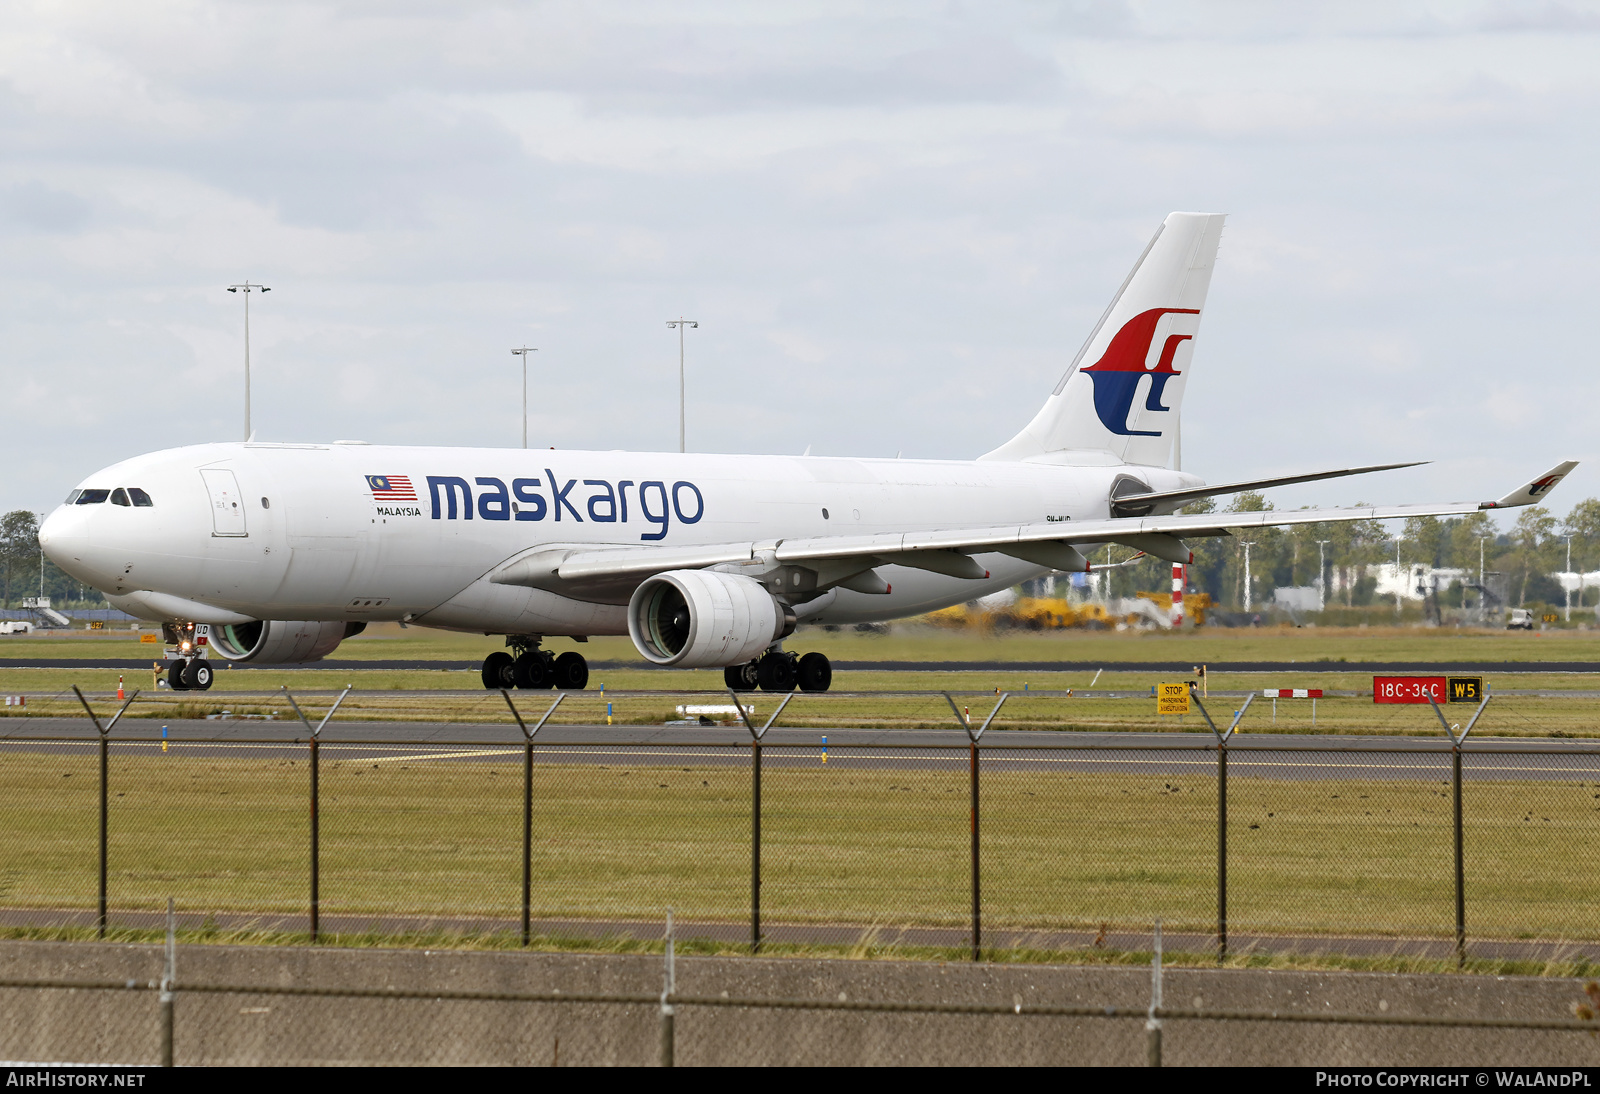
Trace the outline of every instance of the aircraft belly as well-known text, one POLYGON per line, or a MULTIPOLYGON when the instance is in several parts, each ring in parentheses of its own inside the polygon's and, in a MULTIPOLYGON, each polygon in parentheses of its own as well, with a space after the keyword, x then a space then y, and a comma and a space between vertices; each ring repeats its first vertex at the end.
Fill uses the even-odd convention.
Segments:
POLYGON ((302 539, 293 548, 285 576, 273 600, 280 608, 274 615, 284 618, 317 618, 330 613, 337 615, 348 598, 351 577, 358 555, 356 543, 353 539, 343 543, 331 540, 313 543, 302 539))
POLYGON ((602 635, 627 635, 626 605, 597 604, 575 600, 539 589, 495 584, 481 578, 441 605, 418 616, 414 621, 419 625, 462 631, 516 634, 602 635))

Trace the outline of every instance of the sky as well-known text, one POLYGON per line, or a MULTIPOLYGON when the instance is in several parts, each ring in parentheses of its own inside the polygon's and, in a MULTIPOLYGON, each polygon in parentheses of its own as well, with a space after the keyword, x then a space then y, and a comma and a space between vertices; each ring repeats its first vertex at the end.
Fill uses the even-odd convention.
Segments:
POLYGON ((1566 457, 1586 461, 1550 501, 1558 513, 1600 490, 1595 315, 1600 139, 1600 3, 978 3, 394 3, 8 2, 0 26, 0 388, 6 413, 0 508, 47 511, 94 469, 155 448, 243 437, 242 281, 271 286, 251 303, 252 422, 260 440, 519 446, 522 346, 538 347, 529 367, 530 444, 566 448, 675 450, 679 340, 666 321, 686 316, 688 447, 700 451, 971 458, 1007 440, 1041 405, 1162 218, 1173 209, 1229 213, 1184 404, 1183 466, 1213 482, 1403 460, 1434 460, 1424 468, 1274 491, 1278 506, 1493 498, 1566 457))

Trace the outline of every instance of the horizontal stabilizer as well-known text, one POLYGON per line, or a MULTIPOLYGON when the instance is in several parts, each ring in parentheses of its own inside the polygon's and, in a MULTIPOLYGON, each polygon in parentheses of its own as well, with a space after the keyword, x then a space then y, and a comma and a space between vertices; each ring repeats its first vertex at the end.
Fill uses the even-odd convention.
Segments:
POLYGON ((1416 461, 1387 465, 1378 465, 1190 488, 1173 491, 1123 495, 1116 498, 1113 504, 1114 516, 1140 516, 1150 513, 1157 505, 1174 507, 1189 501, 1306 482, 1317 481, 1422 465, 1429 461, 1416 461))

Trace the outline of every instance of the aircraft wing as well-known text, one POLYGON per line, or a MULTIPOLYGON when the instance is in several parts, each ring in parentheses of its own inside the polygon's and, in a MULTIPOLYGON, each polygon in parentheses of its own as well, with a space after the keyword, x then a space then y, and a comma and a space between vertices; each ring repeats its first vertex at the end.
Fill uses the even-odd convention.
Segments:
POLYGON ((1322 523, 1464 515, 1484 510, 1527 505, 1542 499, 1577 463, 1568 460, 1495 501, 1197 514, 1059 521, 855 536, 828 536, 683 547, 596 547, 592 545, 547 546, 508 562, 490 575, 491 582, 537 587, 580 595, 587 592, 616 596, 650 575, 676 569, 691 569, 742 563, 820 567, 830 575, 827 583, 837 583, 880 565, 903 565, 962 578, 981 579, 989 574, 971 555, 998 552, 1060 570, 1088 570, 1088 561, 1075 547, 1118 543, 1179 564, 1191 560, 1182 539, 1227 536, 1232 530, 1322 523))

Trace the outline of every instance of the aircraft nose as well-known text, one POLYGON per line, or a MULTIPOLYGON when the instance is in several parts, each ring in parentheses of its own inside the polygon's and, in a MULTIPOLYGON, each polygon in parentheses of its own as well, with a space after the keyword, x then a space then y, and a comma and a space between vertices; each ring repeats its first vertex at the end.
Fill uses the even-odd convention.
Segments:
POLYGON ((38 530, 37 537, 40 546, 47 558, 54 563, 58 563, 58 553, 61 546, 60 541, 65 530, 66 521, 62 514, 67 507, 61 506, 48 516, 38 530))
POLYGON ((39 529, 38 539, 42 552, 56 567, 78 580, 100 587, 107 577, 103 546, 96 543, 89 527, 91 515, 80 508, 62 505, 49 515, 39 529))

